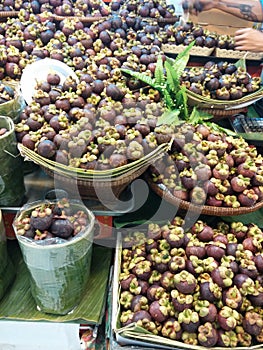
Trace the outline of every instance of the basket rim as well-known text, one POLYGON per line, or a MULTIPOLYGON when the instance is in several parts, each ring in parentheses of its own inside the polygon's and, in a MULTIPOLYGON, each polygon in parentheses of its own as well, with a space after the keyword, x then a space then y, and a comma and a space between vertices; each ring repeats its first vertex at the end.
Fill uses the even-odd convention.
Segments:
MULTIPOLYGON (((215 48, 209 48, 197 46, 193 46, 190 51, 191 56, 192 55, 201 56, 209 56, 213 53, 214 49, 215 48)), ((164 53, 179 53, 183 51, 187 46, 182 44, 178 45, 166 44, 162 44, 161 48, 164 53)))
POLYGON ((68 16, 54 15, 53 13, 52 17, 54 20, 59 21, 63 21, 65 19, 69 19, 78 20, 82 22, 89 23, 98 22, 96 21, 104 20, 108 18, 108 16, 97 16, 91 17, 93 16, 88 17, 78 16, 68 16))
POLYGON ((167 189, 167 190, 162 189, 158 184, 154 183, 151 178, 149 174, 145 174, 146 181, 152 190, 159 196, 164 199, 172 205, 177 206, 181 209, 208 215, 221 216, 229 216, 247 214, 255 211, 263 207, 263 200, 250 207, 241 207, 237 208, 223 207, 218 207, 206 205, 199 206, 186 201, 176 197, 167 189))
POLYGON ((19 12, 20 11, 0 11, 0 18, 11 17, 13 17, 18 16, 19 12))
POLYGON ((120 167, 103 171, 104 170, 85 170, 68 166, 63 165, 57 162, 43 157, 31 150, 24 146, 23 144, 19 143, 18 148, 22 156, 27 158, 39 165, 48 168, 53 171, 62 175, 69 177, 77 177, 84 180, 91 179, 89 180, 100 179, 104 181, 106 178, 113 179, 117 179, 137 170, 146 165, 148 166, 150 163, 163 156, 163 155, 167 150, 169 146, 168 144, 161 144, 151 152, 139 159, 127 164, 120 167))
POLYGON ((223 106, 233 106, 238 105, 242 103, 248 102, 255 99, 263 96, 263 87, 262 85, 259 89, 254 92, 248 94, 239 99, 235 100, 231 100, 224 101, 226 100, 209 99, 205 98, 198 94, 193 92, 188 89, 186 89, 187 95, 191 97, 197 101, 197 102, 204 103, 208 105, 214 105, 214 107, 222 105, 223 106))
POLYGON ((45 172, 51 177, 55 177, 59 180, 69 183, 76 182, 80 186, 88 186, 86 185, 93 186, 95 182, 96 184, 97 185, 93 187, 99 188, 99 187, 103 188, 114 187, 120 186, 128 184, 136 178, 143 174, 147 169, 149 165, 145 164, 145 165, 129 173, 123 174, 125 175, 118 178, 116 178, 107 180, 94 178, 93 180, 91 179, 85 179, 81 178, 81 179, 76 176, 67 176, 64 174, 57 173, 48 168, 44 167, 45 166, 40 166, 43 170, 45 172))

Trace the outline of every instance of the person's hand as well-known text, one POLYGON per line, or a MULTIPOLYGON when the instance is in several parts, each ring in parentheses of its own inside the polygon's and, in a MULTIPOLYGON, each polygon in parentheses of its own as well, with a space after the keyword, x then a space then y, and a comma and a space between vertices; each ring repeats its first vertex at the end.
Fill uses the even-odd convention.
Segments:
POLYGON ((244 51, 259 52, 263 52, 263 32, 260 31, 255 29, 249 28, 243 28, 243 29, 236 30, 234 40, 235 38, 235 49, 238 50, 244 51))
POLYGON ((183 0, 182 2, 182 6, 185 11, 189 11, 192 15, 193 14, 197 15, 198 13, 203 11, 207 11, 214 8, 216 5, 218 1, 219 0, 183 0))

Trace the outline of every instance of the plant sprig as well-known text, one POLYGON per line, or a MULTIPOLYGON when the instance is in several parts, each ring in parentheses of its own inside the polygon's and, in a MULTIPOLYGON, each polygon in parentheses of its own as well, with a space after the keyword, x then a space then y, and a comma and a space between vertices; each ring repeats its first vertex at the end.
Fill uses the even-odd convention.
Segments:
POLYGON ((189 117, 188 110, 187 97, 186 88, 180 85, 180 78, 189 60, 191 47, 192 48, 196 42, 192 41, 181 53, 180 52, 174 60, 167 57, 164 63, 162 55, 158 55, 154 77, 151 77, 141 72, 137 72, 127 69, 121 69, 121 71, 141 81, 160 92, 168 111, 158 119, 158 125, 176 123, 179 118, 187 121, 189 117), (172 115, 176 119, 172 120, 172 115))

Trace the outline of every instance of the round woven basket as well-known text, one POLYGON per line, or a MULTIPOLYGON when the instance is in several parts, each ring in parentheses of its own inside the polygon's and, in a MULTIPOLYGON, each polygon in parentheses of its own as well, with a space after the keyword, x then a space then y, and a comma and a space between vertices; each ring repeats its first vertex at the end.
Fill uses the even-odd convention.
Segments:
POLYGON ((187 99, 189 106, 193 107, 197 106, 199 110, 214 116, 214 120, 222 119, 239 113, 244 113, 247 111, 247 107, 259 99, 263 97, 263 89, 262 86, 259 90, 253 93, 249 94, 238 100, 227 101, 211 99, 210 98, 209 102, 201 96, 188 90, 187 91, 187 99))
POLYGON ((183 210, 202 214, 206 215, 217 216, 229 216, 240 215, 250 213, 255 211, 263 207, 263 201, 259 202, 254 205, 250 207, 241 207, 237 208, 223 207, 219 207, 204 205, 195 205, 190 202, 182 200, 172 195, 170 191, 162 188, 157 184, 153 182, 149 174, 145 174, 145 178, 150 188, 159 196, 171 204, 183 210))
POLYGON ((199 108, 199 111, 205 113, 213 115, 213 120, 218 120, 230 117, 236 114, 242 113, 246 113, 247 112, 247 108, 245 107, 243 108, 227 110, 216 109, 210 108, 211 109, 205 108, 199 108))
POLYGON ((166 153, 169 145, 163 144, 158 147, 153 151, 140 159, 117 168, 105 170, 86 170, 78 168, 75 168, 61 164, 53 160, 47 159, 34 152, 21 144, 19 144, 18 148, 22 156, 32 161, 40 166, 43 170, 46 173, 54 179, 54 185, 66 190, 68 192, 74 197, 75 195, 80 196, 85 199, 94 199, 105 202, 114 202, 131 182, 144 173, 150 164, 153 164, 166 153))
POLYGON ((134 180, 144 173, 147 169, 149 165, 146 165, 130 173, 128 173, 112 180, 99 179, 94 179, 94 181, 82 179, 80 179, 76 176, 72 176, 70 177, 59 174, 45 167, 41 166, 44 172, 53 178, 55 186, 59 184, 59 188, 65 189, 70 195, 74 197, 79 195, 83 199, 94 200, 98 200, 103 203, 107 204, 111 204, 115 202, 119 198, 122 193, 132 182, 134 180))

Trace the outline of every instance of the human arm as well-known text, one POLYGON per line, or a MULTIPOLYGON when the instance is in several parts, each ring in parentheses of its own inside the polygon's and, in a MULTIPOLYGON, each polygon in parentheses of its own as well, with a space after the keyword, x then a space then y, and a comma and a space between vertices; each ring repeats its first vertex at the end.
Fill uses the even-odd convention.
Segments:
POLYGON ((249 28, 244 28, 236 31, 235 36, 235 49, 238 50, 242 50, 254 52, 263 52, 263 32, 260 31, 255 29, 249 28))
POLYGON ((263 17, 262 0, 183 0, 182 5, 185 10, 189 10, 190 13, 197 14, 198 12, 211 10, 212 9, 216 9, 243 19, 254 22, 259 22, 263 21, 263 17))

